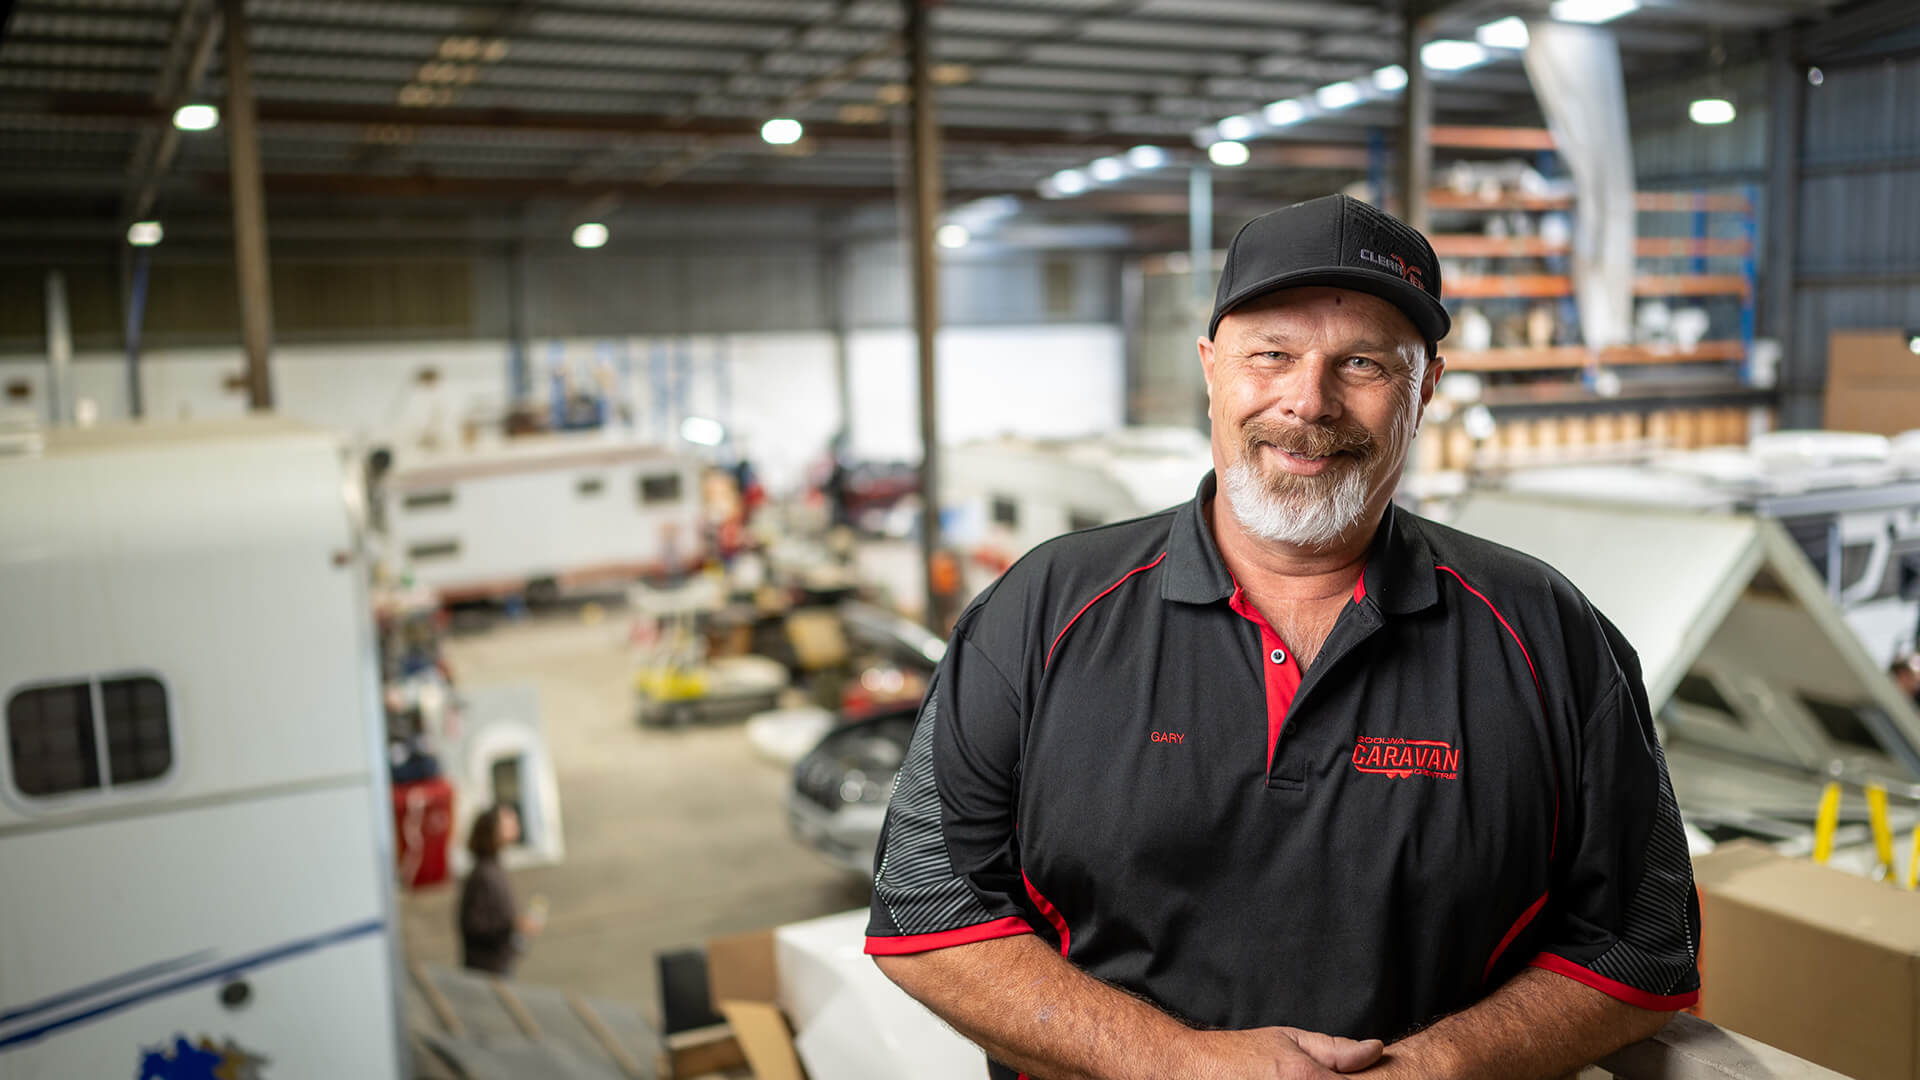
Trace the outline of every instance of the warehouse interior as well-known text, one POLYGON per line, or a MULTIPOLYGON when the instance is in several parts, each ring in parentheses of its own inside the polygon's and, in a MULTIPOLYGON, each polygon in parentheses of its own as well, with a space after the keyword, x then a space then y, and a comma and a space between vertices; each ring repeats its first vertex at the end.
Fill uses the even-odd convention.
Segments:
POLYGON ((882 817, 956 617, 1013 564, 1050 539, 1187 503, 1210 468, 1209 388, 1196 355, 1234 235, 1257 215, 1337 192, 1388 211, 1430 238, 1451 323, 1442 374, 1394 494, 1395 507, 1537 556, 1567 576, 1635 647, 1686 831, 1702 905, 1701 1004, 1590 1076, 1920 1077, 1920 134, 1920 6, 1896 0, 0 0, 0 595, 12 617, 0 659, 0 1076, 974 1078, 983 1053, 901 993, 861 953, 882 817), (464 929, 479 865, 498 872, 516 957, 509 974, 471 963, 464 929))

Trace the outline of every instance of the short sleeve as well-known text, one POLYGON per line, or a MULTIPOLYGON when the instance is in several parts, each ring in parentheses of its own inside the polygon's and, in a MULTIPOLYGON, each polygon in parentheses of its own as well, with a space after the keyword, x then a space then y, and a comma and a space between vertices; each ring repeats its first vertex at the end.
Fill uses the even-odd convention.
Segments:
POLYGON ((1032 932, 1018 901, 1023 888, 1014 825, 1019 767, 1021 712, 1019 696, 990 659, 960 631, 933 678, 891 797, 878 847, 866 953, 880 955, 915 953, 1032 932))
POLYGON ((1624 1002, 1650 1010, 1686 1009, 1698 1000, 1699 980, 1696 965, 1700 920, 1687 843, 1665 762, 1636 671, 1610 679, 1581 731, 1570 827, 1560 840, 1570 846, 1558 859, 1544 927, 1543 949, 1530 964, 1570 977, 1624 1002))

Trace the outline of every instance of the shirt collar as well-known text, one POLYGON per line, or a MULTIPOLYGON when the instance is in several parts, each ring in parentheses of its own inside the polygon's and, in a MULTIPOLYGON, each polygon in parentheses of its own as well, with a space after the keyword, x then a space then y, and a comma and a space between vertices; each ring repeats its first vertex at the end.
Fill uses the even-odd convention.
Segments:
MULTIPOLYGON (((1405 614, 1423 609, 1438 600, 1432 553, 1412 514, 1390 503, 1374 538, 1363 574, 1365 599, 1386 613, 1405 614)), ((1207 519, 1207 509, 1217 491, 1216 475, 1210 470, 1201 482, 1194 498, 1177 509, 1169 538, 1161 595, 1165 600, 1206 605, 1228 599, 1235 590, 1234 580, 1226 567, 1207 519)))

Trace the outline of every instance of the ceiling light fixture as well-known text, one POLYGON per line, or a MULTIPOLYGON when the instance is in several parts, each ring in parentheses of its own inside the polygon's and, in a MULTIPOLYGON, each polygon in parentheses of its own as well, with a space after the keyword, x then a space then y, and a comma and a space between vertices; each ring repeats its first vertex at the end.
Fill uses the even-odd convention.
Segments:
POLYGON ((1516 16, 1510 16, 1479 26, 1475 32, 1475 39, 1481 44, 1489 47, 1524 51, 1530 43, 1530 34, 1525 21, 1516 16))
POLYGON ((710 418, 698 416, 689 416, 683 420, 680 430, 682 438, 688 442, 698 445, 711 447, 721 445, 726 439, 726 428, 718 421, 710 418))
POLYGON ((761 129, 761 136, 765 142, 774 145, 789 145, 798 141, 803 133, 803 126, 798 120, 787 118, 775 118, 765 122, 761 129))
POLYGON ((1362 94, 1359 86, 1354 81, 1344 81, 1324 86, 1315 91, 1314 97, 1317 104, 1323 109, 1332 110, 1344 109, 1361 101, 1362 94))
POLYGON ((1376 69, 1372 77, 1375 87, 1379 90, 1385 92, 1399 91, 1407 85, 1408 79, 1407 73, 1401 65, 1395 64, 1376 69))
POLYGON ((1236 167, 1244 165, 1250 160, 1250 151, 1243 142, 1224 140, 1215 143, 1208 148, 1208 155, 1213 164, 1225 167, 1236 167))
POLYGON ((1145 170, 1157 168, 1166 163, 1168 155, 1161 147, 1150 145, 1139 145, 1130 149, 1126 156, 1127 163, 1136 169, 1145 170))
POLYGON ((1092 162, 1089 167, 1089 171, 1094 180, 1101 182, 1111 182, 1119 180, 1124 176, 1126 171, 1125 166, 1119 158, 1113 157, 1103 157, 1092 162))
POLYGON ((1425 67, 1441 71, 1454 71, 1473 67, 1486 62, 1490 58, 1485 48, 1476 42, 1450 39, 1441 39, 1428 42, 1421 48, 1421 59, 1425 67))
POLYGON ((1285 127, 1299 122, 1305 118, 1306 112, 1304 105, 1293 98, 1269 103, 1263 110, 1263 116, 1269 125, 1276 127, 1285 127))
POLYGON ((1245 115, 1236 115, 1223 118, 1216 126, 1216 131, 1222 140, 1237 141, 1249 138, 1256 134, 1257 128, 1253 120, 1245 115))
POLYGON ((210 130, 218 126, 219 120, 219 110, 215 106, 207 104, 186 104, 175 110, 172 121, 178 130, 194 132, 210 130))
POLYGON ((1089 183, 1085 174, 1076 169, 1066 169, 1055 173, 1050 179, 1054 189, 1063 195, 1075 195, 1087 190, 1089 183))
POLYGON ((948 249, 957 249, 965 247, 971 239, 971 234, 965 226, 955 223, 950 223, 940 226, 936 231, 936 241, 940 247, 948 249))
POLYGON ((161 222, 150 220, 131 223, 127 233, 127 241, 131 246, 149 247, 159 244, 163 238, 164 233, 161 222))
POLYGON ((1551 17, 1562 21, 1595 24, 1611 21, 1638 9, 1640 5, 1638 0, 1555 0, 1550 9, 1551 17))
POLYGON ((1689 108, 1689 115, 1694 123, 1704 125, 1718 125, 1731 122, 1736 116, 1736 109, 1730 101, 1720 98, 1703 98, 1692 101, 1689 108))
POLYGON ((572 232, 572 242, 576 247, 584 249, 596 249, 604 246, 608 241, 610 233, 606 225, 594 221, 577 225, 572 232))

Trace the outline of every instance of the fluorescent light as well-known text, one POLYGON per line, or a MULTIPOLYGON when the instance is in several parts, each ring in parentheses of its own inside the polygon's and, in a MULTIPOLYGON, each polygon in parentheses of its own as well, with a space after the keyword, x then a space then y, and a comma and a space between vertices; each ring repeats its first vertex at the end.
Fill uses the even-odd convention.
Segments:
POLYGON ((797 142, 803 134, 803 127, 799 121, 789 118, 775 118, 765 122, 761 129, 761 136, 765 142, 775 145, 787 145, 797 142))
POLYGON ((972 237, 966 226, 956 223, 950 223, 940 226, 936 231, 936 241, 940 247, 951 249, 958 249, 966 246, 972 237))
POLYGON ((1293 99, 1286 99, 1268 104, 1263 110, 1263 116, 1271 126, 1282 127, 1297 123, 1305 118, 1306 112, 1301 102, 1293 99))
POLYGON ((725 427, 717 421, 706 417, 690 416, 683 420, 680 430, 682 438, 691 443, 704 446, 718 446, 725 440, 725 427))
POLYGON ((1051 178, 1054 189, 1064 195, 1074 195, 1085 191, 1089 185, 1088 177, 1078 169, 1066 169, 1055 173, 1051 178))
POLYGON ((1441 39, 1428 42, 1420 49, 1423 66, 1442 71, 1460 70, 1485 63, 1489 58, 1485 48, 1475 42, 1449 39, 1441 39))
POLYGON ((1372 76, 1375 87, 1381 91, 1390 92, 1401 90, 1407 85, 1408 79, 1407 73, 1401 65, 1395 64, 1376 69, 1372 76))
POLYGON ((1725 124, 1732 121, 1736 115, 1735 106, 1728 100, 1716 98, 1705 98, 1692 101, 1689 110, 1690 117, 1696 124, 1709 125, 1725 124))
POLYGON ((1640 5, 1638 0, 1555 0, 1550 9, 1551 16, 1558 20, 1594 24, 1608 22, 1638 9, 1640 5))
POLYGON ((1253 120, 1243 115, 1228 116, 1216 124, 1216 131, 1222 140, 1237 141, 1250 138, 1256 134, 1257 129, 1253 120))
POLYGON ((1317 104, 1324 109, 1331 110, 1343 109, 1359 102, 1362 96, 1359 86, 1350 80, 1324 86, 1315 91, 1314 97, 1317 104))
POLYGON ((1208 150, 1209 159, 1216 165, 1227 167, 1236 167, 1246 164, 1250 157, 1250 152, 1244 143, 1228 140, 1214 143, 1208 150))
POLYGON ((215 106, 206 104, 187 104, 177 109, 173 117, 173 124, 177 129, 185 131, 206 131, 217 127, 219 120, 219 111, 215 106))
POLYGON ((589 222, 576 226, 572 233, 572 242, 577 247, 585 249, 594 249, 602 247, 609 241, 609 230, 603 223, 589 222))
POLYGON ((1129 150, 1126 156, 1127 162, 1135 168, 1143 170, 1156 168, 1164 164, 1167 159, 1166 153, 1161 147, 1150 145, 1139 145, 1129 150))
POLYGON ((132 223, 127 231, 127 241, 130 245, 146 247, 157 245, 163 238, 163 229, 160 222, 151 220, 132 223))
POLYGON ((1525 21, 1516 16, 1509 16, 1478 27, 1475 32, 1475 39, 1485 46, 1504 49, 1521 50, 1527 48, 1530 42, 1530 35, 1525 21))
POLYGON ((1920 357, 1920 334, 1914 334, 1909 337, 1908 345, 1910 353, 1920 357))
POLYGON ((1102 182, 1111 182, 1122 178, 1125 174, 1125 166, 1119 158, 1113 157, 1103 157, 1092 162, 1088 169, 1094 180, 1102 182))

